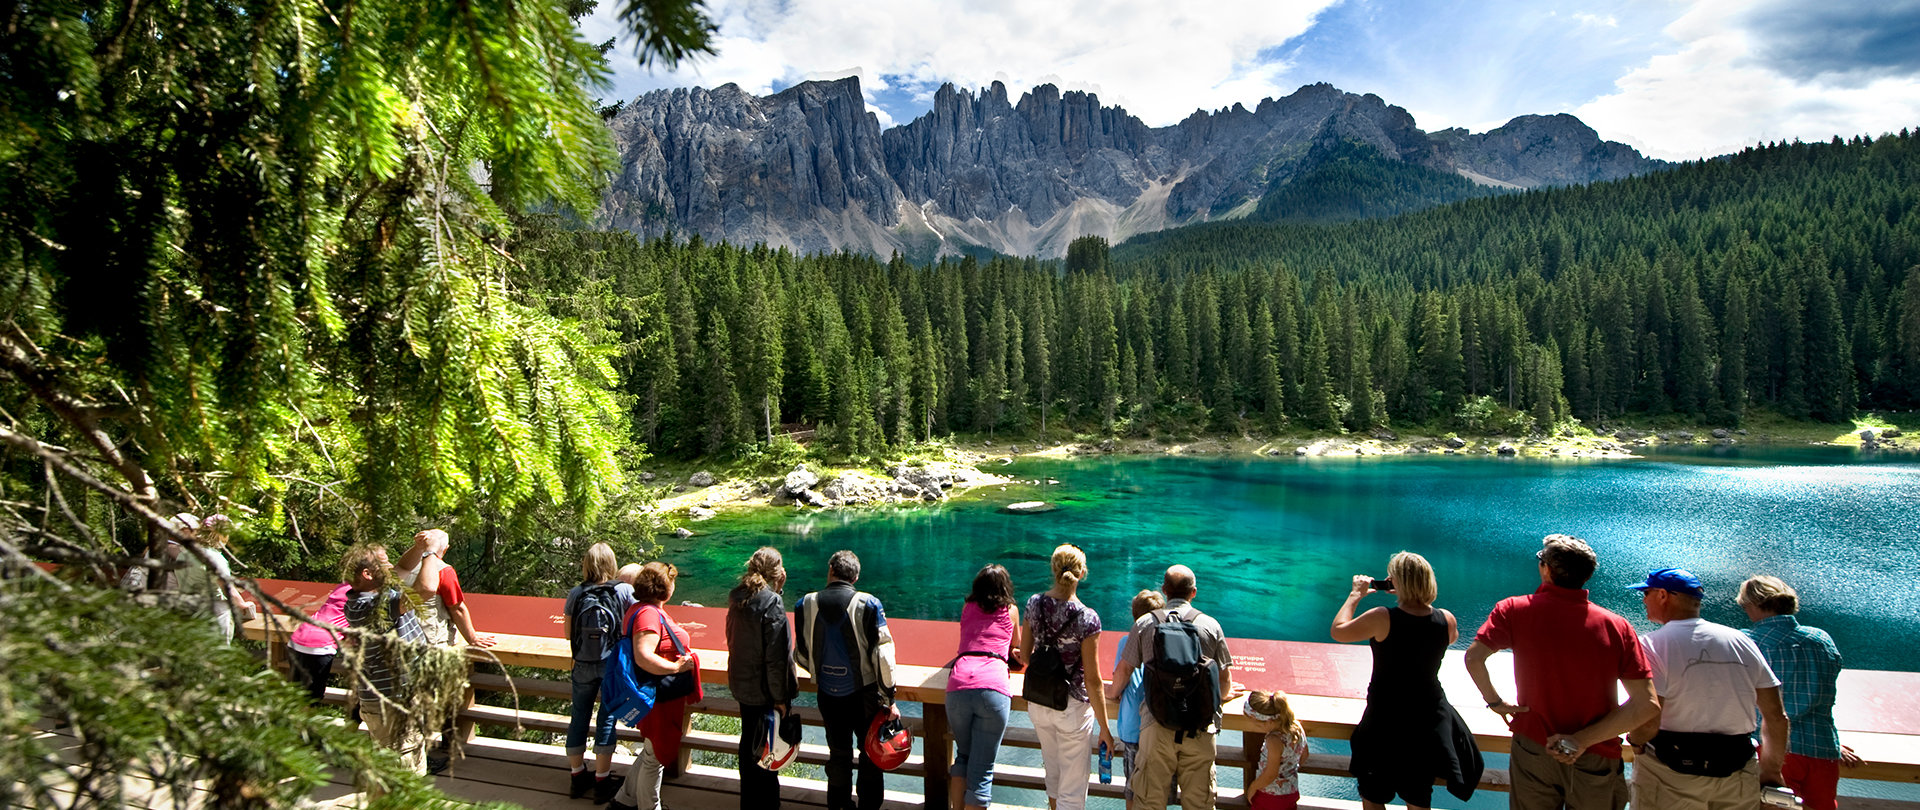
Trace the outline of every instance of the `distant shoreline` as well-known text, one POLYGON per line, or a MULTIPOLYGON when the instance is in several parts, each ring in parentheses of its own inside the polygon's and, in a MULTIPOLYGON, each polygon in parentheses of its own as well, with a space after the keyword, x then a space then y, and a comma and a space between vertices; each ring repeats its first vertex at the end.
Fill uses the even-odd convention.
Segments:
MULTIPOLYGON (((962 440, 945 450, 945 458, 927 463, 954 472, 948 496, 934 499, 881 494, 857 503, 825 499, 825 505, 798 504, 780 496, 783 474, 761 475, 717 471, 715 484, 703 487, 677 483, 653 504, 653 512, 687 530, 720 511, 779 508, 811 511, 930 505, 981 487, 1025 483, 993 472, 1016 458, 1138 458, 1161 456, 1232 458, 1362 457, 1424 455, 1550 459, 1628 459, 1641 457, 1641 451, 1662 447, 1783 447, 1800 446, 1863 447, 1903 455, 1920 453, 1920 439, 1895 428, 1875 428, 1871 443, 1857 431, 1813 439, 1806 430, 1767 432, 1718 428, 1651 431, 1623 428, 1607 435, 1509 437, 1401 436, 1385 430, 1369 435, 1282 437, 1212 436, 1181 442, 1133 438, 1039 444, 1024 441, 962 440)), ((882 491, 892 481, 863 467, 839 467, 810 462, 806 465, 824 485, 840 477, 866 488, 868 496, 882 491)))

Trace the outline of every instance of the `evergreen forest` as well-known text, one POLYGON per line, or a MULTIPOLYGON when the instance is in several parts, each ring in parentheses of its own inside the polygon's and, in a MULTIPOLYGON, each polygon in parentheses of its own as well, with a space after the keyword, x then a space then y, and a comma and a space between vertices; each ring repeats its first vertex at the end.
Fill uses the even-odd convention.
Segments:
MULTIPOLYGON (((772 473, 801 452, 878 461, 954 435, 1023 438, 1371 433, 1382 429, 1537 434, 1653 417, 1735 426, 1759 412, 1825 422, 1920 405, 1920 133, 1767 145, 1619 183, 1498 195, 1335 143, 1321 167, 1278 186, 1249 218, 1147 235, 1117 246, 1083 237, 1061 261, 973 256, 930 263, 602 233, 580 226, 617 162, 602 103, 609 47, 580 40, 587 0, 357 0, 353 2, 76 0, 0 7, 0 805, 117 806, 143 780, 225 807, 296 806, 341 770, 389 791, 374 807, 453 806, 419 776, 191 618, 124 584, 123 574, 181 569, 168 542, 205 565, 214 551, 173 514, 228 515, 237 570, 220 582, 276 606, 254 577, 337 581, 343 549, 362 543, 398 547, 421 528, 444 527, 459 540, 449 555, 469 592, 554 595, 576 581, 587 544, 604 539, 626 560, 657 553, 643 472, 654 458, 717 459, 772 473)), ((621 0, 616 13, 647 65, 710 53, 715 28, 697 0, 621 0)), ((425 680, 411 695, 410 726, 431 733, 461 688, 425 680)))
POLYGON ((1908 410, 1920 399, 1920 137, 1905 131, 1876 139, 1774 144, 1625 181, 1478 198, 1400 216, 1332 224, 1243 221, 1202 225, 1141 236, 1114 249, 1094 236, 1074 242, 1063 262, 971 257, 923 266, 850 254, 799 256, 780 250, 547 229, 521 251, 531 288, 602 291, 565 297, 561 315, 593 307, 606 325, 633 437, 654 452, 686 457, 737 453, 804 427, 858 458, 953 433, 1030 435, 1057 432, 1188 437, 1204 433, 1365 432, 1393 426, 1525 435, 1663 415, 1734 427, 1758 408, 1792 419, 1842 423, 1864 409, 1908 410))

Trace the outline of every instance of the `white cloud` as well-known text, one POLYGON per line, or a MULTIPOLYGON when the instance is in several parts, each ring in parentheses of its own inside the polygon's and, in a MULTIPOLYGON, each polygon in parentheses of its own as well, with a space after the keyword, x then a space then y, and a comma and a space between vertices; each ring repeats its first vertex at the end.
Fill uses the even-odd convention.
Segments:
MULTIPOLYGON (((632 63, 630 44, 616 54, 616 98, 627 98, 650 89, 733 82, 756 94, 850 65, 861 65, 863 88, 872 90, 882 76, 900 76, 909 91, 946 81, 972 89, 1002 79, 1014 95, 1050 79, 1066 90, 1099 90, 1103 104, 1120 104, 1153 126, 1173 123, 1198 108, 1213 108, 1290 93, 1299 82, 1283 81, 1280 69, 1260 62, 1260 53, 1306 31, 1319 11, 1339 0, 1224 0, 1203 4, 1174 0, 984 0, 964 3, 934 0, 714 0, 708 11, 720 28, 719 55, 668 71, 645 72, 632 63)), ((618 29, 608 2, 581 26, 589 38, 602 40, 618 29)))
MULTIPOLYGON (((1412 112, 1426 130, 1465 125, 1479 132, 1524 113, 1572 112, 1609 139, 1624 141, 1653 156, 1677 160, 1713 156, 1766 140, 1878 134, 1920 121, 1920 76, 1791 79, 1766 62, 1749 0, 1576 0, 1490 0, 1438 4, 1417 0, 1076 0, 709 0, 719 54, 664 71, 639 69, 628 41, 615 50, 615 99, 655 89, 733 83, 758 96, 810 79, 859 74, 868 107, 886 128, 917 115, 942 81, 972 90, 1002 80, 1014 98, 1041 82, 1093 93, 1156 126, 1173 124, 1197 109, 1212 110, 1290 94, 1302 84, 1327 80, 1350 92, 1374 92, 1412 112)), ((581 25, 588 39, 602 41, 620 30, 610 0, 581 25)))
POLYGON ((1799 139, 1812 141, 1863 134, 1875 136, 1913 124, 1920 107, 1920 78, 1890 76, 1862 86, 1841 86, 1792 79, 1764 65, 1756 53, 1754 39, 1744 27, 1746 4, 1737 0, 1704 0, 1665 30, 1679 44, 1678 51, 1655 57, 1617 80, 1615 92, 1576 107, 1572 112, 1608 138, 1622 140, 1657 158, 1692 159, 1728 153, 1762 141, 1799 139))

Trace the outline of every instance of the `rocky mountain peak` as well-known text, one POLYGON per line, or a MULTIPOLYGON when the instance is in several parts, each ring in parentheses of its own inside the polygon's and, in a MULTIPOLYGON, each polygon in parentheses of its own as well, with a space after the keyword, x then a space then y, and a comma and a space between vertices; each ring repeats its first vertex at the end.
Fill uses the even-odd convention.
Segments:
POLYGON ((1524 187, 1615 179, 1661 167, 1623 145, 1606 141, 1572 115, 1523 116, 1482 135, 1454 129, 1425 134, 1407 111, 1372 94, 1353 95, 1325 83, 1307 85, 1284 97, 1194 113, 1173 126, 1152 128, 1118 106, 1106 106, 1092 93, 1039 84, 1014 101, 1000 81, 976 90, 945 84, 937 90, 927 114, 883 132, 866 107, 858 77, 797 84, 769 96, 757 98, 735 85, 650 92, 634 100, 610 123, 623 161, 599 212, 603 224, 652 236, 667 232, 744 242, 764 241, 805 251, 849 249, 885 254, 898 249, 921 258, 974 246, 1015 254, 1061 255, 1072 238, 1091 233, 1114 239, 1194 221, 1243 215, 1265 194, 1345 143, 1365 143, 1384 157, 1469 176, 1479 182, 1524 187))

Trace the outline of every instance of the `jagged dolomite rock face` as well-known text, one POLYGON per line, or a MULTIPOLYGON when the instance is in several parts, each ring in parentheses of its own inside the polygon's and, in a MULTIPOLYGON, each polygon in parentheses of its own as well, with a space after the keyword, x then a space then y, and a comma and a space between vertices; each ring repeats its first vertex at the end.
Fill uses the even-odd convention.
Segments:
POLYGON ((1094 94, 1041 85, 1012 101, 1000 82, 978 92, 943 85, 926 115, 884 132, 865 105, 857 78, 803 83, 763 98, 732 86, 655 91, 633 100, 611 123, 621 162, 597 215, 599 225, 654 237, 668 233, 743 244, 762 242, 808 252, 846 249, 871 253, 948 254, 976 245, 1015 255, 1059 257, 1072 239, 1091 233, 1119 240, 1138 233, 1245 212, 1272 185, 1311 169, 1328 143, 1359 141, 1394 159, 1513 188, 1585 183, 1640 174, 1665 165, 1599 135, 1571 115, 1523 116, 1478 136, 1460 129, 1425 134, 1406 111, 1376 96, 1347 93, 1325 84, 1309 85, 1284 98, 1194 114, 1171 127, 1151 128, 1119 107, 1102 106, 1094 94))

